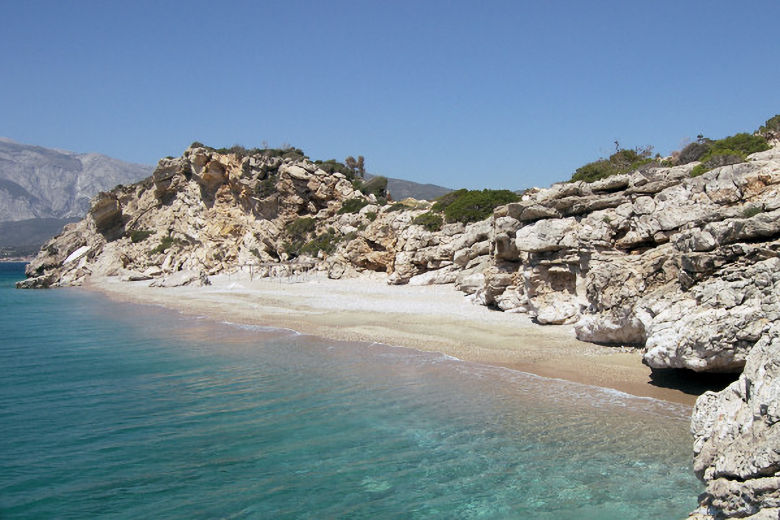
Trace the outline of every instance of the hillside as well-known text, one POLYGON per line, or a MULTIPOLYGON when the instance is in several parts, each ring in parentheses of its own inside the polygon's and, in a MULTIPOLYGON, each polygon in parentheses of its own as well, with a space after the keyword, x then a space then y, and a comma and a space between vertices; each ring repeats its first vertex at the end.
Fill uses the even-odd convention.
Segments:
POLYGON ((39 250, 42 245, 60 232, 66 224, 76 222, 79 218, 67 218, 63 219, 49 218, 40 218, 24 220, 0 222, 0 258, 19 257, 33 257, 39 250))
MULTIPOLYGON (((131 184, 151 175, 154 167, 124 162, 96 153, 80 154, 19 143, 0 137, 0 258, 29 256, 34 255, 41 245, 61 230, 65 224, 82 218, 88 212, 90 199, 98 193, 122 184, 131 184)), ((388 178, 387 190, 398 201, 409 197, 431 200, 451 191, 447 188, 430 184, 421 184, 401 179, 388 178)), ((366 174, 366 179, 372 179, 374 175, 366 174)))

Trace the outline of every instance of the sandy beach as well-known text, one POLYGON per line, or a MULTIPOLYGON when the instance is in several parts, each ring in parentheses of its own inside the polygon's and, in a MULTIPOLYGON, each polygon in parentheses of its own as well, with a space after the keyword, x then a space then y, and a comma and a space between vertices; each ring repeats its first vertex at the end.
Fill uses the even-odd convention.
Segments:
POLYGON ((672 388, 651 385, 650 369, 642 364, 640 352, 579 342, 575 337, 572 326, 540 326, 524 315, 499 312, 472 303, 450 285, 418 286, 388 286, 382 277, 341 280, 314 277, 303 280, 250 279, 247 273, 211 277, 212 285, 202 287, 152 288, 145 282, 123 282, 115 278, 92 279, 86 286, 116 299, 146 304, 157 304, 183 312, 231 322, 288 328, 304 333, 338 340, 376 342, 444 353, 468 361, 499 366, 545 376, 614 389, 635 395, 692 405, 697 396, 672 388))

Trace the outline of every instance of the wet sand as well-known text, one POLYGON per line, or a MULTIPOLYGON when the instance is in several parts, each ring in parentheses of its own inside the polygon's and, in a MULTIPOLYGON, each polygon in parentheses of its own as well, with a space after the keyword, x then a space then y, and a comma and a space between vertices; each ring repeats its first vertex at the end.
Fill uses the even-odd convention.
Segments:
POLYGON ((544 376, 614 389, 634 395, 693 405, 696 397, 676 389, 651 385, 650 369, 642 364, 640 351, 625 351, 578 341, 571 326, 542 326, 534 323, 525 315, 499 312, 471 303, 451 285, 417 286, 388 286, 382 277, 339 280, 320 278, 297 281, 258 279, 252 280, 245 274, 211 276, 212 285, 203 287, 150 288, 147 282, 120 282, 117 277, 93 279, 85 286, 119 300, 160 305, 187 313, 230 322, 288 328, 307 334, 339 340, 374 342, 440 352, 468 361, 500 366, 544 376))

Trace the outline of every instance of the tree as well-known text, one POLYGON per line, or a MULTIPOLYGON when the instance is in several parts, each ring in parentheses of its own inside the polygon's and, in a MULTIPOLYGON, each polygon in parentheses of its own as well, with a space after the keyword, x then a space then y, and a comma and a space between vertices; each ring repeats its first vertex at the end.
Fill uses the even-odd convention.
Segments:
POLYGON ((344 162, 347 168, 349 168, 352 173, 355 174, 358 164, 355 158, 351 156, 348 156, 345 160, 344 162))
POLYGON ((357 172, 361 178, 364 178, 365 174, 364 158, 361 154, 361 156, 358 156, 356 164, 357 172))

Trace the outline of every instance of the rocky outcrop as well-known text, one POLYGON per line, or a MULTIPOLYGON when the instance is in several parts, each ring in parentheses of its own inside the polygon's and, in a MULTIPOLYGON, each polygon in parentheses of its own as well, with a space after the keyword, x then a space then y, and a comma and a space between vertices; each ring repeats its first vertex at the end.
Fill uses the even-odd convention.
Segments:
MULTIPOLYGON (((91 275, 114 275, 137 280, 147 276, 155 286, 179 284, 174 274, 183 272, 202 273, 206 276, 252 264, 259 273, 270 275, 297 272, 310 264, 334 277, 353 276, 365 270, 392 272, 395 265, 399 238, 408 251, 425 230, 410 221, 430 205, 418 202, 408 211, 390 211, 390 207, 373 205, 375 195, 366 196, 354 188, 352 181, 340 173, 328 173, 306 158, 296 156, 285 158, 260 153, 244 156, 197 146, 187 150, 181 157, 162 159, 151 177, 138 184, 100 193, 93 199, 87 218, 66 228, 45 246, 28 268, 28 279, 20 287, 45 287, 82 284, 91 275), (365 207, 356 212, 340 211, 344 202, 359 199, 365 207), (296 249, 308 243, 318 245, 307 258, 296 249), (309 219, 311 225, 302 231, 292 224, 309 219), (71 257, 74 251, 81 251, 77 258, 71 257)), ((419 266, 407 268, 410 276, 434 265, 426 262, 419 266)))
POLYGON ((748 354, 744 371, 738 380, 719 393, 707 392, 698 399, 693 413, 691 430, 694 436, 694 471, 708 486, 700 500, 701 506, 692 517, 701 519, 744 518, 780 518, 780 324, 775 323, 748 354))
POLYGON ((668 168, 653 168, 588 184, 568 183, 526 193, 522 201, 495 210, 491 269, 477 292, 479 301, 509 311, 526 312, 542 323, 574 323, 578 338, 604 344, 628 344, 646 347, 645 362, 653 368, 680 368, 711 372, 740 372, 750 349, 779 317, 777 264, 780 260, 780 153, 777 148, 751 156, 747 162, 718 168, 693 179, 689 174, 694 164, 668 168))

